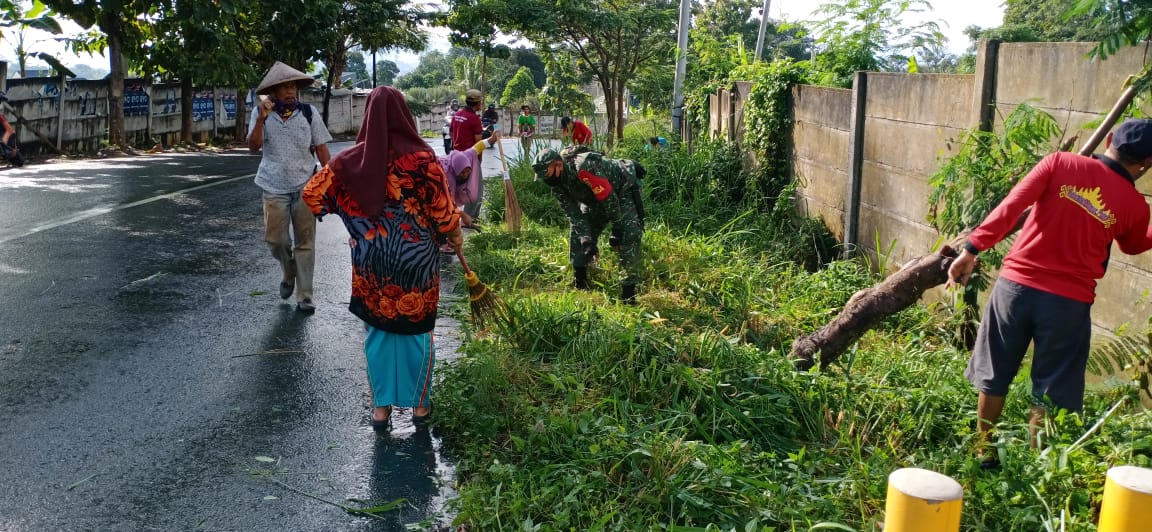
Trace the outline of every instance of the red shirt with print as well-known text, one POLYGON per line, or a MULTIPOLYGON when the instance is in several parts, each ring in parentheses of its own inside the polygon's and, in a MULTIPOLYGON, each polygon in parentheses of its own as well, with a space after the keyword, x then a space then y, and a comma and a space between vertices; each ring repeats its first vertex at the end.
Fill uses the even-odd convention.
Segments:
POLYGON ((1020 284, 1086 303, 1094 302, 1096 282, 1105 273, 1113 239, 1117 242, 1122 252, 1135 255, 1152 248, 1149 207, 1132 182, 1100 158, 1061 152, 1045 156, 969 236, 968 242, 980 250, 988 249, 1003 239, 1026 208, 1033 208, 1005 260, 999 275, 1020 284))

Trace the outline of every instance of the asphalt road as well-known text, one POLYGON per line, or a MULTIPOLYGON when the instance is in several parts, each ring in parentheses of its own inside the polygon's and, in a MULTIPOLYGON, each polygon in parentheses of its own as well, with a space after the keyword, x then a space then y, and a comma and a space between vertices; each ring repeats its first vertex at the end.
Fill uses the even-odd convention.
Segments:
MULTIPOLYGON (((279 270, 263 243, 260 192, 251 180, 260 159, 240 150, 219 154, 166 154, 103 160, 68 161, 0 171, 0 531, 87 530, 404 530, 406 525, 432 527, 449 522, 443 503, 454 494, 452 457, 443 451, 439 433, 413 428, 401 411, 391 434, 379 437, 369 426, 369 401, 362 350, 363 325, 346 310, 350 267, 344 228, 334 216, 318 224, 315 316, 303 316, 276 295, 279 270), (406 499, 379 519, 352 515, 335 505, 370 506, 406 499)), ((459 323, 443 312, 437 328, 438 359, 449 364, 459 343, 459 323)), ((444 264, 445 290, 456 285, 458 266, 444 264)), ((486 175, 497 177, 498 159, 485 157, 486 175)))

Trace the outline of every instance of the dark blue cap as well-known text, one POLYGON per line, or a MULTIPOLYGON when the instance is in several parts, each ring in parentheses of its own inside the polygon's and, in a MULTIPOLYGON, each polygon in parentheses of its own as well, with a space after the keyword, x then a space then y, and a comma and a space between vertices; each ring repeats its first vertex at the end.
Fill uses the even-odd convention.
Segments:
POLYGON ((1118 126, 1113 133, 1111 146, 1120 153, 1135 159, 1144 159, 1152 156, 1152 120, 1146 119, 1128 119, 1118 126))

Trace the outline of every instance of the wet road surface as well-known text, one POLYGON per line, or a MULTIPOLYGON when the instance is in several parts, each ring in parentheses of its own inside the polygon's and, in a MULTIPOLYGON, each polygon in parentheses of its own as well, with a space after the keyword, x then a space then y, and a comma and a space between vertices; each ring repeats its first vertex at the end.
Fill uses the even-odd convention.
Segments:
MULTIPOLYGON (((73 161, 0 170, 0 436, 0 531, 85 530, 396 530, 448 523, 443 503, 454 494, 452 458, 442 448, 439 434, 411 426, 404 411, 396 412, 392 433, 380 437, 371 430, 360 321, 346 311, 350 265, 344 228, 334 216, 317 225, 316 315, 304 317, 276 295, 279 271, 263 242, 260 191, 251 181, 260 158, 234 151, 223 154, 169 154, 97 161, 73 161), (379 519, 356 516, 319 499, 360 508, 407 499, 379 519)), ((459 323, 443 312, 436 331, 440 363, 450 362, 460 341, 459 323)), ((456 285, 459 267, 443 265, 445 291, 456 285)), ((485 157, 486 175, 498 178, 498 159, 485 157)), ((512 139, 504 144, 510 156, 517 149, 512 139)), ((454 304, 447 293, 441 308, 454 304)))

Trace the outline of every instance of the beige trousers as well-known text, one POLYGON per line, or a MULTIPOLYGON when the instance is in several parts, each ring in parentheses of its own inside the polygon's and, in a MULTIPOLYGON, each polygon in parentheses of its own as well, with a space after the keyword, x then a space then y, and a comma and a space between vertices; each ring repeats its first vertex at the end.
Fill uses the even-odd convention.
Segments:
POLYGON ((288 194, 275 194, 263 192, 263 201, 265 232, 265 239, 272 254, 280 263, 285 281, 295 279, 295 291, 297 301, 312 300, 313 292, 313 278, 315 258, 314 251, 316 228, 316 219, 308 207, 303 201, 299 192, 288 194))

